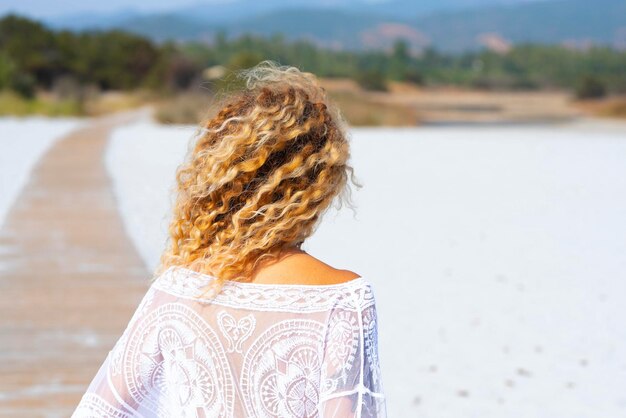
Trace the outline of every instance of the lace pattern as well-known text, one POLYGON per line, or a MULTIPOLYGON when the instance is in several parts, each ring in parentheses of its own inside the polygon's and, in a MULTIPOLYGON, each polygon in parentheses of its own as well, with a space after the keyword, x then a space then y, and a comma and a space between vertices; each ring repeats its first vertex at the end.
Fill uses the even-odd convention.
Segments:
POLYGON ((377 321, 375 300, 371 286, 362 277, 344 284, 325 286, 289 285, 261 285, 227 282, 219 296, 211 299, 200 296, 212 277, 182 268, 169 268, 152 284, 121 336, 105 360, 74 413, 73 418, 92 417, 298 417, 385 417, 385 405, 377 346, 377 321))
POLYGON ((267 310, 299 313, 321 311, 328 310, 338 303, 344 304, 344 308, 356 310, 358 305, 363 308, 373 304, 374 298, 370 285, 362 278, 358 278, 346 283, 335 285, 314 286, 306 285, 269 285, 248 283, 230 282, 225 282, 221 293, 214 298, 202 297, 203 291, 210 282, 212 277, 185 268, 174 266, 165 271, 155 282, 155 288, 181 297, 225 306, 255 310, 267 310), (356 300, 352 295, 356 295, 356 300))
POLYGON ((83 397, 77 409, 74 414, 75 415, 87 418, 100 418, 104 417, 119 418, 133 418, 133 415, 115 407, 109 403, 99 395, 91 393, 86 393, 83 397))

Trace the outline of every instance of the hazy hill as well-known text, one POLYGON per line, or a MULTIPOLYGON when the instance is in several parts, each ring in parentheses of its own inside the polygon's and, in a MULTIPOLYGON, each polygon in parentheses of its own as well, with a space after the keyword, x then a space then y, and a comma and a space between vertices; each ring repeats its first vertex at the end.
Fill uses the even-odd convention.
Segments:
POLYGON ((326 9, 331 8, 357 14, 367 13, 379 16, 402 18, 413 17, 440 11, 456 11, 491 5, 522 4, 541 0, 405 0, 370 1, 366 0, 320 0, 313 2, 309 0, 268 0, 261 2, 253 0, 240 0, 224 3, 212 3, 202 2, 190 7, 181 8, 176 12, 183 16, 202 19, 213 22, 221 22, 248 17, 267 12, 298 8, 309 9, 313 8, 326 9))
POLYGON ((626 0, 556 0, 506 6, 488 7, 457 12, 443 13, 415 19, 411 24, 427 34, 433 43, 443 49, 456 50, 469 48, 477 46, 477 38, 482 34, 494 33, 511 42, 568 43, 582 45, 589 43, 604 43, 626 48, 626 0))
POLYGON ((202 0, 193 5, 180 7, 167 13, 141 13, 131 8, 108 13, 71 13, 48 19, 47 23, 54 27, 63 27, 73 29, 82 29, 88 27, 106 27, 117 26, 125 22, 138 17, 148 18, 161 16, 176 16, 180 18, 200 21, 206 23, 225 23, 258 15, 287 9, 300 8, 310 9, 315 8, 325 9, 330 8, 358 14, 369 13, 380 16, 401 18, 412 17, 440 11, 453 11, 489 5, 512 4, 526 3, 540 0, 388 0, 384 1, 358 0, 318 0, 314 2, 307 0, 234 0, 230 1, 214 0, 202 0))
MULTIPOLYGON (((73 25, 64 25, 80 29, 87 27, 117 27, 146 35, 158 40, 169 39, 210 39, 217 30, 225 30, 230 37, 248 32, 265 35, 281 32, 289 39, 308 38, 322 45, 350 49, 379 48, 388 46, 397 38, 407 39, 416 50, 430 45, 445 51, 459 51, 485 46, 505 49, 509 44, 522 42, 565 43, 575 46, 583 46, 594 43, 607 44, 626 49, 626 0, 545 0, 541 1, 521 0, 440 0, 436 2, 401 0, 374 3, 355 0, 323 1, 314 5, 309 0, 292 0, 287 7, 284 0, 269 0, 265 2, 240 1, 217 4, 204 3, 165 14, 141 15, 129 12, 106 16, 101 19, 72 19, 73 25)), ((62 21, 58 18, 53 25, 62 27, 62 21)))

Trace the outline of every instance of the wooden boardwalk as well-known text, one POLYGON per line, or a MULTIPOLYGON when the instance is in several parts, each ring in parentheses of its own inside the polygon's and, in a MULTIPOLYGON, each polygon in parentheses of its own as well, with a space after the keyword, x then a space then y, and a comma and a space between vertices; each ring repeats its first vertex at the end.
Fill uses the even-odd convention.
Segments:
POLYGON ((143 110, 100 118, 62 138, 42 157, 0 229, 0 417, 69 417, 95 373, 121 333, 149 285, 149 273, 126 234, 118 212, 103 159, 109 134, 114 127, 144 115, 143 110))

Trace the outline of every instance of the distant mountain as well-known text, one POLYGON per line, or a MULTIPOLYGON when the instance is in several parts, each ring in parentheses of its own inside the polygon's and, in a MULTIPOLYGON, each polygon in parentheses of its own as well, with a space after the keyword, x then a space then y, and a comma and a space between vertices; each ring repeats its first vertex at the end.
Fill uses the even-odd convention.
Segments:
POLYGON ((337 9, 348 13, 365 14, 372 14, 377 16, 394 17, 398 18, 415 17, 435 12, 461 10, 491 5, 522 4, 542 0, 386 0, 320 0, 313 2, 309 0, 267 0, 263 1, 249 0, 230 1, 209 3, 205 2, 179 9, 176 13, 182 16, 200 19, 209 22, 224 22, 251 17, 255 15, 284 10, 301 8, 306 9, 316 8, 321 9, 337 9))
POLYGON ((460 51, 482 47, 505 50, 512 44, 523 42, 562 43, 574 46, 583 46, 591 44, 607 44, 626 49, 626 0, 499 0, 440 0, 436 2, 405 0, 395 0, 388 2, 368 2, 361 0, 325 0, 314 5, 308 0, 292 0, 286 8, 284 0, 269 0, 262 2, 238 1, 210 4, 203 3, 166 14, 143 15, 129 12, 96 20, 72 21, 82 29, 88 21, 92 27, 117 27, 145 35, 157 40, 172 39, 209 39, 219 30, 225 30, 230 37, 245 33, 268 35, 280 32, 288 39, 307 38, 319 44, 343 49, 386 48, 397 38, 407 39, 416 51, 430 45, 445 51, 460 51))
POLYGON ((112 13, 82 13, 50 18, 46 21, 50 26, 81 30, 90 27, 101 28, 125 25, 138 19, 143 22, 150 18, 159 19, 167 16, 213 24, 226 23, 290 9, 333 9, 351 13, 400 18, 415 17, 435 12, 461 10, 490 5, 513 4, 520 4, 542 0, 385 0, 318 0, 314 2, 307 0, 216 0, 199 2, 191 6, 185 6, 166 13, 140 13, 132 8, 112 13))
POLYGON ((354 12, 332 9, 294 9, 270 13, 231 23, 220 28, 235 36, 245 33, 250 33, 262 35, 271 35, 279 32, 288 34, 287 38, 306 38, 318 44, 339 49, 362 49, 364 43, 361 38, 363 34, 380 24, 384 24, 385 19, 371 14, 354 12), (301 18, 306 15, 306 19, 301 18))
POLYGON ((200 20, 181 16, 178 14, 170 13, 168 14, 163 14, 143 16, 143 15, 133 17, 123 21, 113 26, 119 28, 148 37, 157 41, 162 41, 170 39, 181 40, 203 40, 212 38, 217 28, 216 24, 207 23, 200 20))
POLYGON ((126 9, 110 13, 91 13, 83 12, 70 14, 48 19, 44 22, 50 27, 58 29, 85 30, 88 29, 103 29, 115 27, 142 15, 141 13, 131 9, 126 9))
MULTIPOLYGON (((210 39, 212 35, 219 31, 223 31, 230 37, 236 37, 245 34, 268 36, 279 33, 284 34, 287 40, 307 39, 318 45, 338 49, 360 50, 366 48, 380 48, 389 47, 398 36, 411 40, 415 48, 419 47, 418 39, 423 36, 410 26, 397 20, 364 13, 358 13, 335 9, 305 8, 297 8, 265 13, 248 18, 235 20, 228 23, 203 23, 196 19, 184 18, 177 14, 166 15, 142 16, 130 19, 122 23, 118 27, 161 41, 167 39, 187 40, 196 39, 210 39)), ((425 37, 421 47, 428 43, 425 37)))
POLYGON ((481 44, 481 39, 499 37, 502 41, 510 43, 530 42, 547 43, 564 43, 576 46, 597 43, 607 44, 626 49, 626 0, 557 0, 505 6, 488 7, 456 12, 443 13, 415 19, 412 25, 429 36, 432 43, 440 48, 447 50, 461 50, 475 47, 481 44))

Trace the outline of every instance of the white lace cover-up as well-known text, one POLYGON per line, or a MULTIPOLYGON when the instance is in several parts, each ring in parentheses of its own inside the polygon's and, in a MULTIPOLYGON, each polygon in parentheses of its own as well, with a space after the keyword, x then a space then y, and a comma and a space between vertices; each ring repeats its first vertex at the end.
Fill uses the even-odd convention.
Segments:
POLYGON ((386 406, 381 381, 378 348, 376 307, 371 285, 362 277, 341 284, 329 285, 280 285, 227 282, 217 297, 209 300, 200 296, 212 277, 181 267, 171 267, 153 282, 121 337, 110 352, 74 412, 73 418, 92 417, 136 418, 167 417, 386 417, 386 406))

